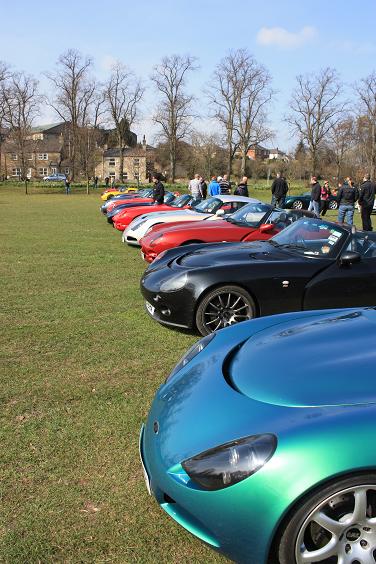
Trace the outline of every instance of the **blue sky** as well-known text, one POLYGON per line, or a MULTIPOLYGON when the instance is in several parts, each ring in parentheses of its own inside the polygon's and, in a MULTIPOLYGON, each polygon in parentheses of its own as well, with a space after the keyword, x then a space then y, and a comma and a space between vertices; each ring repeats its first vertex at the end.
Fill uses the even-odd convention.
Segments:
MULTIPOLYGON (((189 53, 199 58, 200 69, 189 80, 188 87, 197 97, 199 110, 205 111, 204 89, 217 62, 231 49, 247 47, 257 60, 266 66, 273 77, 273 88, 278 91, 270 114, 271 124, 277 134, 273 143, 283 149, 290 149, 292 142, 286 124, 281 120, 288 110, 288 103, 296 74, 314 72, 326 66, 336 67, 345 83, 350 85, 376 68, 376 0, 314 0, 293 0, 260 2, 240 0, 235 3, 222 0, 157 0, 112 0, 104 1, 66 0, 62 3, 41 0, 32 4, 25 0, 14 2, 3 2, 0 41, 0 58, 18 69, 33 73, 41 82, 41 90, 48 90, 48 84, 42 73, 52 69, 59 55, 68 48, 74 48, 92 56, 95 62, 94 72, 100 80, 105 80, 112 62, 119 59, 134 69, 147 82, 153 66, 162 56, 174 53, 189 53)), ((155 95, 149 83, 141 120, 134 128, 139 135, 146 133, 151 142, 154 131, 150 118, 155 95)), ((49 109, 45 107, 40 122, 52 121, 54 117, 49 109)), ((197 120, 197 128, 203 130, 214 127, 209 121, 197 120)), ((351 86, 343 94, 352 99, 351 86)))

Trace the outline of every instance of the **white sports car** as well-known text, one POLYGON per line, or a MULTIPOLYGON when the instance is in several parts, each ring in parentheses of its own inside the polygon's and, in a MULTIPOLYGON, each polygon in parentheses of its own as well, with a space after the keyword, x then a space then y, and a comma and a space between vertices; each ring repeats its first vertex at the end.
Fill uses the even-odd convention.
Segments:
POLYGON ((122 238, 122 242, 135 246, 140 246, 139 241, 146 233, 150 229, 155 225, 165 223, 210 220, 216 220, 226 215, 233 213, 245 205, 251 203, 260 203, 257 199, 240 196, 230 195, 217 195, 203 201, 192 210, 185 209, 176 211, 156 212, 144 214, 134 219, 123 233, 122 238))

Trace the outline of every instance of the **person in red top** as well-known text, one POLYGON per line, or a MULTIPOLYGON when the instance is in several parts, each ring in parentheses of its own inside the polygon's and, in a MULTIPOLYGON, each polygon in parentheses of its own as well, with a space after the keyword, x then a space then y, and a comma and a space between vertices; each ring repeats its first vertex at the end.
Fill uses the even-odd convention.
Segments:
POLYGON ((329 198, 331 194, 330 188, 329 186, 329 182, 326 180, 321 188, 320 203, 320 212, 323 217, 326 213, 328 209, 329 205, 329 198))

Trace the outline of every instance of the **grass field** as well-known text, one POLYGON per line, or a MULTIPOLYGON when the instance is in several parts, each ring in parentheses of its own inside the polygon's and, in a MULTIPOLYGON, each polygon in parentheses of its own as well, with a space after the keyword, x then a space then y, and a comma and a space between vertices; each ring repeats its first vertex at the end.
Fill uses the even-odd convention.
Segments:
POLYGON ((171 331, 156 324, 145 314, 138 284, 144 265, 137 250, 121 246, 119 233, 113 230, 99 213, 99 194, 35 194, 26 196, 18 189, 0 188, 1 302, 1 349, 0 504, 0 561, 8 563, 160 562, 173 563, 211 563, 224 561, 168 518, 146 492, 138 458, 138 433, 156 389, 179 358, 197 337, 171 331))
POLYGON ((1 298, 1 371, 0 480, 1 486, 0 561, 10 563, 81 562, 219 562, 223 560, 174 523, 147 494, 138 457, 138 433, 156 389, 181 355, 197 337, 171 332, 153 322, 144 311, 138 284, 144 265, 138 251, 121 246, 119 233, 114 231, 99 213, 99 195, 26 195, 3 188, 0 192, 1 298))

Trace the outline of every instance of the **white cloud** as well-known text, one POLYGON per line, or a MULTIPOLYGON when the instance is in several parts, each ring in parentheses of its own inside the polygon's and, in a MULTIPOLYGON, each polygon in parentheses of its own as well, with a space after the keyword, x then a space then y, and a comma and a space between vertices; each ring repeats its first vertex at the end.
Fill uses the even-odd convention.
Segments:
POLYGON ((262 27, 257 34, 257 42, 262 45, 269 46, 275 46, 287 49, 299 47, 306 43, 311 41, 317 34, 316 28, 309 26, 305 26, 300 31, 293 33, 281 27, 262 27))

